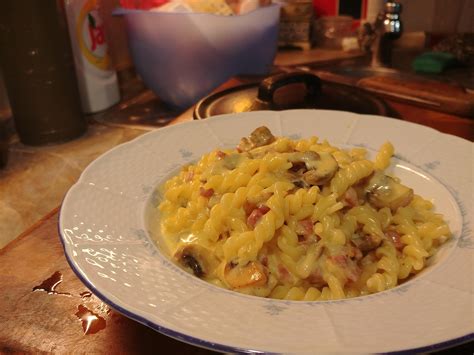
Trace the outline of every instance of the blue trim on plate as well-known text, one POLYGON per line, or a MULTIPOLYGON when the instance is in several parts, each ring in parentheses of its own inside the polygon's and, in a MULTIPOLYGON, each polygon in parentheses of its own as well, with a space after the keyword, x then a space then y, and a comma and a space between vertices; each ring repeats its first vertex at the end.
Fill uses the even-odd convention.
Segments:
MULTIPOLYGON (((216 350, 222 352, 226 352, 251 353, 260 354, 265 352, 255 350, 238 348, 216 343, 205 341, 201 339, 190 336, 184 334, 162 326, 146 319, 114 303, 105 296, 88 281, 76 268, 69 255, 66 251, 66 247, 63 235, 61 231, 60 224, 61 213, 62 209, 60 209, 58 217, 58 232, 67 262, 73 271, 83 284, 91 290, 97 297, 117 311, 129 318, 149 327, 165 335, 175 339, 192 345, 197 346, 211 350, 216 350)), ((265 353, 269 355, 273 353, 265 353)))
MULTIPOLYGON (((88 281, 76 268, 69 255, 66 251, 66 247, 63 235, 60 226, 61 215, 62 209, 60 209, 58 223, 58 233, 64 252, 67 261, 73 271, 76 275, 95 295, 114 309, 127 317, 147 326, 167 336, 186 343, 204 348, 221 352, 267 354, 272 354, 260 350, 244 349, 207 341, 184 334, 162 326, 146 319, 114 303, 105 296, 88 281)), ((389 352, 384 354, 407 354, 423 352, 429 352, 446 349, 457 345, 461 345, 471 340, 474 340, 474 332, 464 336, 443 342, 427 346, 399 351, 389 352)))
MULTIPOLYGON (((390 352, 385 354, 403 354, 424 353, 428 353, 436 351, 446 350, 453 347, 458 346, 465 344, 474 339, 474 332, 465 336, 458 338, 435 344, 428 346, 417 348, 407 350, 390 352)), ((451 349, 454 351, 456 349, 451 349)))
MULTIPOLYGON (((266 352, 260 350, 244 349, 207 341, 181 333, 152 322, 112 302, 90 283, 76 268, 69 255, 66 251, 66 247, 64 237, 60 227, 62 208, 58 212, 58 233, 64 252, 67 261, 73 271, 80 280, 85 285, 101 300, 123 315, 155 330, 165 335, 188 344, 211 350, 223 352, 254 354, 278 354, 266 352)), ((407 354, 433 352, 447 349, 456 346, 462 345, 474 339, 474 332, 461 337, 422 347, 397 351, 382 353, 385 354, 407 354)), ((427 173, 445 188, 446 188, 461 210, 460 202, 457 197, 457 193, 437 178, 429 172, 427 173)), ((422 171, 428 172, 425 169, 412 162, 404 157, 397 157, 399 160, 404 161, 416 167, 422 171)), ((461 237, 465 230, 464 217, 462 225, 461 237)), ((128 144, 141 137, 137 137, 133 140, 122 144, 128 144)), ((68 194, 66 193, 60 206, 62 206, 64 201, 68 194)), ((433 130, 438 133, 443 133, 433 130)))

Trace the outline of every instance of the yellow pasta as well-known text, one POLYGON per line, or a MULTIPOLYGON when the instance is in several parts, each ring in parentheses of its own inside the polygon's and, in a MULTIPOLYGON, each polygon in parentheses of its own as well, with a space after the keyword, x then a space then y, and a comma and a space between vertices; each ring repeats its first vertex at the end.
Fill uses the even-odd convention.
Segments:
POLYGON ((387 168, 388 167, 390 163, 390 159, 394 153, 394 149, 393 145, 389 142, 385 142, 381 147, 375 159, 374 163, 374 167, 379 170, 383 170, 387 168))
POLYGON ((374 167, 374 163, 370 161, 366 160, 358 160, 351 163, 347 166, 338 170, 334 178, 331 180, 330 187, 331 192, 339 196, 343 194, 349 187, 355 184, 362 179, 369 176, 373 171, 374 167))
POLYGON ((369 160, 365 148, 340 149, 315 137, 297 140, 273 136, 266 127, 260 127, 242 140, 236 149, 216 150, 204 155, 194 164, 188 165, 161 186, 163 198, 159 205, 161 235, 173 260, 187 271, 215 285, 250 295, 289 300, 317 301, 353 297, 389 290, 426 267, 427 260, 450 236, 450 230, 442 216, 434 212, 432 203, 415 194, 411 189, 384 172, 390 164, 395 148, 388 142, 384 143, 373 161, 369 160))

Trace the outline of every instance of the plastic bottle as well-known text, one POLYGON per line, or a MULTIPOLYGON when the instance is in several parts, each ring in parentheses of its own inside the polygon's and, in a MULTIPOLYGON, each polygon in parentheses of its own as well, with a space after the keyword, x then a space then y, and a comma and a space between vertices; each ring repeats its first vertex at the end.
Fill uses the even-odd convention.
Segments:
POLYGON ((120 100, 120 96, 116 72, 111 68, 110 57, 108 51, 108 47, 105 36, 104 25, 99 13, 97 0, 65 0, 65 4, 76 70, 83 111, 86 113, 92 113, 104 110, 114 105, 120 100))

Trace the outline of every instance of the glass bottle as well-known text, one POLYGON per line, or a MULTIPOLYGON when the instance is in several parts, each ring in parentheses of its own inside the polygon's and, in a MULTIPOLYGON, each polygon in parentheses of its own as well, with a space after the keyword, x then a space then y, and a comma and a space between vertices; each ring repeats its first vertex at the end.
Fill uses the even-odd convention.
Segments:
POLYGON ((85 117, 82 115, 73 58, 63 4, 60 0, 16 0, 3 2, 0 14, 0 65, 3 70, 4 78, 17 133, 22 143, 29 145, 39 145, 64 142, 84 134, 87 126, 85 117))

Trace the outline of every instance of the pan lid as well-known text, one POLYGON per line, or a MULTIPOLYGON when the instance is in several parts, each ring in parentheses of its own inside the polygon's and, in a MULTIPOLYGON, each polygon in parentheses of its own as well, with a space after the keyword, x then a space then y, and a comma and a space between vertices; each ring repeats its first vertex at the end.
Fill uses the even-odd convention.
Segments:
POLYGON ((273 75, 266 78, 259 83, 246 84, 230 88, 210 95, 199 101, 194 110, 194 119, 201 119, 220 114, 235 113, 262 110, 280 110, 300 108, 307 108, 334 110, 348 111, 363 114, 370 114, 395 117, 396 115, 384 101, 359 88, 321 80, 316 75, 305 72, 291 72, 273 75))

